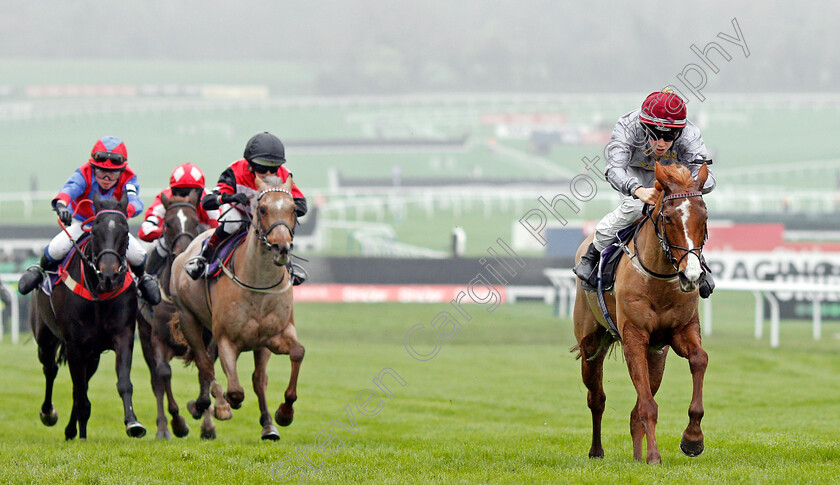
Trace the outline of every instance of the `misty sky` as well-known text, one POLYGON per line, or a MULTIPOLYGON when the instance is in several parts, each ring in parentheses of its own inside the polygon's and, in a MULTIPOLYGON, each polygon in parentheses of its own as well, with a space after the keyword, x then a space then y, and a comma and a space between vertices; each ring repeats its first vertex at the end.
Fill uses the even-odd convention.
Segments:
MULTIPOLYGON (((291 63, 317 72, 317 90, 322 93, 456 91, 636 91, 673 82, 688 64, 701 62, 689 47, 716 41, 733 57, 728 62, 712 53, 720 72, 716 74, 706 67, 708 88, 724 91, 836 91, 840 85, 837 20, 840 9, 838 2, 810 2, 807 9, 788 1, 638 2, 601 1, 581 2, 553 1, 439 0, 405 1, 370 0, 293 2, 282 0, 128 0, 30 1, 6 0, 0 15, 0 59, 101 59, 103 71, 113 59, 200 61, 254 60, 291 63), (735 36, 732 19, 736 17, 751 55, 747 58, 740 48, 717 37, 719 33, 735 36)), ((254 82, 260 82, 260 72, 253 72, 254 82)))

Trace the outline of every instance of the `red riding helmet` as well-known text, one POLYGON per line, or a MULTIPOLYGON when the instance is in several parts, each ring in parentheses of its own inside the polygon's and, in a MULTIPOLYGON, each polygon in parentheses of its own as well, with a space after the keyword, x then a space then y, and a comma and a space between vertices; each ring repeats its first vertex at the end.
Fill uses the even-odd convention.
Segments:
POLYGON ((198 188, 203 189, 205 186, 205 180, 203 172, 196 166, 190 163, 185 163, 178 166, 172 173, 169 184, 172 188, 180 187, 187 188, 198 188))
POLYGON ((686 109, 684 101, 677 95, 672 92, 661 91, 652 93, 646 98, 641 107, 641 111, 639 115, 639 119, 641 123, 654 126, 681 129, 686 126, 686 109))
POLYGON ((122 140, 113 136, 106 136, 99 139, 93 147, 91 153, 90 163, 96 167, 107 170, 115 170, 124 169, 127 164, 127 150, 122 140))

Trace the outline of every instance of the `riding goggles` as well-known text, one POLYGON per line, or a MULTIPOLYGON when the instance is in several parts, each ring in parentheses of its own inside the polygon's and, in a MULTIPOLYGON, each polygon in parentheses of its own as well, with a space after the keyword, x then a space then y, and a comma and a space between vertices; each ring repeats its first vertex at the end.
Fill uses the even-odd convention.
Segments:
POLYGON ((97 163, 106 164, 110 164, 114 166, 121 166, 125 162, 125 158, 123 155, 116 153, 101 151, 94 153, 93 158, 97 163))
POLYGON ((259 174, 265 174, 271 172, 276 172, 278 167, 274 167, 256 164, 254 163, 248 163, 252 171, 259 174))
POLYGON ((657 140, 661 139, 667 142, 674 142, 681 134, 683 128, 672 128, 656 125, 650 125, 642 122, 642 126, 650 139, 657 140))

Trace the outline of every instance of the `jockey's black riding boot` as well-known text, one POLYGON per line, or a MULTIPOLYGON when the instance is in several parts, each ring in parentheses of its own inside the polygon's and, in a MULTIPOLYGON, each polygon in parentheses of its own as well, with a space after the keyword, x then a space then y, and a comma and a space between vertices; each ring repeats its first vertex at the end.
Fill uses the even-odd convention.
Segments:
POLYGON ((147 258, 145 268, 146 273, 150 275, 157 276, 162 268, 166 260, 166 258, 160 254, 156 247, 153 247, 147 254, 147 258))
POLYGON ((46 257, 46 255, 42 255, 39 265, 31 265, 23 274, 19 280, 18 287, 19 292, 24 295, 27 294, 40 285, 44 278, 46 271, 56 271, 61 262, 57 261, 53 261, 46 257))
POLYGON ((699 293, 700 297, 705 299, 709 297, 713 291, 715 287, 715 283, 711 273, 710 269, 707 265, 704 258, 701 255, 701 264, 702 272, 700 277, 699 288, 699 293))
POLYGON ((161 296, 159 287, 156 280, 150 275, 145 273, 144 263, 137 265, 132 265, 131 270, 137 279, 137 285, 144 300, 153 306, 159 304, 161 301, 161 296))
POLYGON ((185 271, 193 280, 197 280, 203 276, 207 266, 207 262, 212 260, 221 241, 230 236, 222 230, 220 225, 207 241, 199 255, 188 260, 184 266, 185 271))
POLYGON ((595 248, 594 243, 591 243, 579 262, 575 267, 573 271, 579 278, 593 288, 597 288, 597 274, 600 256, 600 252, 595 248))
POLYGON ((303 283, 308 279, 308 275, 304 268, 298 264, 290 261, 287 265, 287 268, 292 279, 293 286, 297 286, 303 283))

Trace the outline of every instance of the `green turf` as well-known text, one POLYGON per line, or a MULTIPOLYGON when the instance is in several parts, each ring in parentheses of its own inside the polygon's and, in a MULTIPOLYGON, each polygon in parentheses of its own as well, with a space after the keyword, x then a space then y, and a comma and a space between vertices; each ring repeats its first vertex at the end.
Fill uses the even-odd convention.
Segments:
MULTIPOLYGON (((54 398, 60 417, 58 426, 46 429, 36 417, 44 388, 33 342, 0 344, 0 456, 0 483, 272 483, 272 470, 281 477, 306 464, 295 455, 295 448, 313 447, 320 431, 333 428, 343 444, 338 454, 325 459, 313 454, 313 462, 322 468, 310 472, 309 483, 722 483, 817 483, 835 481, 840 471, 840 416, 837 411, 840 400, 837 324, 827 323, 822 341, 814 342, 805 322, 783 322, 780 349, 752 338, 752 297, 719 291, 715 296, 715 333, 703 342, 710 358, 704 393, 706 452, 698 458, 683 457, 677 446, 686 421, 692 385, 687 362, 671 353, 660 393, 657 435, 664 462, 658 467, 634 463, 627 419, 636 397, 621 358, 608 359, 605 370, 607 408, 603 418, 605 459, 587 459, 591 425, 578 363, 568 351, 573 342, 571 322, 551 317, 551 307, 543 304, 504 305, 489 313, 480 305, 466 306, 472 319, 427 363, 409 358, 403 345, 405 332, 417 323, 429 324, 447 306, 414 304, 298 304, 297 312, 299 335, 307 350, 301 373, 295 421, 275 444, 260 442, 255 396, 246 384, 246 401, 231 421, 218 423, 218 440, 209 443, 198 440, 198 424, 188 417, 193 432, 186 438, 163 442, 154 441, 154 406, 146 370, 137 345, 134 364, 135 409, 150 433, 140 441, 125 437, 113 368, 113 354, 106 354, 91 384, 92 415, 88 443, 64 442, 63 432, 70 406, 70 379, 66 368, 60 370, 54 398), (375 387, 371 381, 384 368, 394 369, 406 382, 405 388, 385 379, 394 395, 375 416, 362 416, 354 406, 358 392, 375 387), (330 424, 334 420, 348 422, 345 407, 353 408, 358 430, 357 435, 330 424)), ((288 358, 275 356, 270 363, 269 402, 273 410, 279 403, 288 378, 288 358)), ((182 407, 197 394, 195 370, 173 366, 175 394, 182 407)), ((253 361, 247 354, 240 361, 239 377, 247 384, 253 361)), ((416 348, 423 353, 431 349, 430 339, 419 338, 416 348)))

